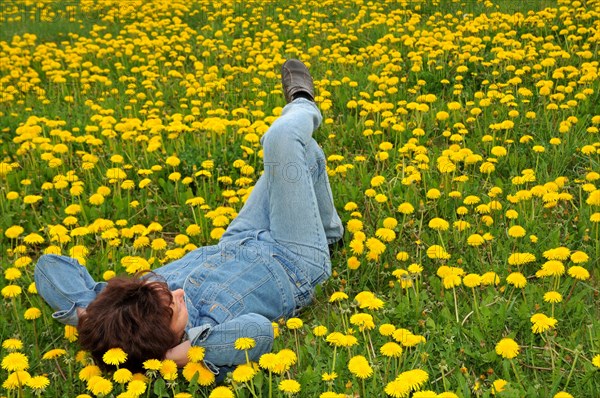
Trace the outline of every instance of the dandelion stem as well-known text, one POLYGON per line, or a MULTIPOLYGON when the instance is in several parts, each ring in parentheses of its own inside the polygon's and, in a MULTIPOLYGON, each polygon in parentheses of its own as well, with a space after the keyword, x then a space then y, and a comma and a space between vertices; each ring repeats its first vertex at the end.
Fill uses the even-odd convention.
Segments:
POLYGON ((368 396, 366 394, 365 384, 365 380, 363 379, 361 379, 362 389, 363 395, 364 397, 368 396))
POLYGON ((520 386, 525 390, 525 388, 522 382, 518 371, 517 370, 513 360, 509 360, 511 364, 511 366, 515 375, 520 386))
POLYGON ((19 333, 19 334, 22 338, 23 336, 20 323, 19 320, 19 316, 18 314, 16 301, 14 297, 13 296, 11 300, 13 305, 12 305, 15 317, 15 321, 17 324, 18 329, 19 333))
POLYGON ((445 250, 446 250, 445 247, 444 241, 440 230, 438 228, 437 232, 438 230, 438 235, 440 239, 440 242, 442 246, 444 249, 445 250))
POLYGON ((300 370, 301 366, 300 363, 300 358, 299 341, 296 329, 294 329, 294 333, 296 348, 297 358, 297 366, 300 370))
POLYGON ((269 398, 272 398, 272 373, 269 369, 269 398))
POLYGON ((35 322, 35 319, 32 321, 33 329, 35 344, 35 353, 36 357, 39 357, 39 350, 38 337, 37 330, 35 322))
POLYGON ((457 303, 456 289, 453 287, 454 305, 455 310, 456 322, 459 323, 459 319, 457 303))
POLYGON ((478 321, 480 321, 480 317, 479 310, 478 301, 476 295, 475 290, 476 289, 472 288, 473 298, 475 312, 477 317, 478 321))
POLYGON ((575 352, 575 357, 572 364, 571 368, 566 381, 565 384, 564 389, 566 390, 568 386, 572 375, 576 364, 580 353, 579 349, 578 348, 575 352))
POLYGON ((578 280, 576 279, 573 284, 566 299, 565 300, 565 306, 570 299, 574 291, 575 287, 577 284, 578 280))
POLYGON ((66 381, 67 379, 59 363, 57 358, 55 358, 55 362, 58 370, 62 378, 66 381))
POLYGON ((441 364, 440 367, 442 380, 444 388, 446 391, 448 388, 446 379, 446 375, 444 371, 446 369, 446 365, 445 364, 441 364))
POLYGON ((335 370, 336 358, 337 351, 337 347, 338 346, 334 345, 333 357, 332 368, 332 374, 335 370))

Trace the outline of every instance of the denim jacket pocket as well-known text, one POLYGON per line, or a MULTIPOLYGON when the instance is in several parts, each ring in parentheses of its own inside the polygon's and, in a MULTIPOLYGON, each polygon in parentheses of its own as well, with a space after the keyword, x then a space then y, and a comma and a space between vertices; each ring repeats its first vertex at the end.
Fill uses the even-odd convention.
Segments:
POLYGON ((203 285, 204 291, 201 302, 202 310, 201 312, 207 316, 215 320, 217 324, 233 318, 245 312, 244 304, 241 296, 236 292, 230 289, 228 286, 220 284, 207 282, 203 285))

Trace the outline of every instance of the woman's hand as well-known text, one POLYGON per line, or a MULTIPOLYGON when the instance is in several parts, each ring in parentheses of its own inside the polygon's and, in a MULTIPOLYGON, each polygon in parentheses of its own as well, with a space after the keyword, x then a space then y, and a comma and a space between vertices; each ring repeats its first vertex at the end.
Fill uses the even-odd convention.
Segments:
POLYGON ((188 351, 191 347, 190 341, 188 340, 174 347, 167 351, 166 355, 166 359, 170 359, 174 361, 177 365, 180 368, 184 367, 188 362, 189 360, 187 356, 188 351))

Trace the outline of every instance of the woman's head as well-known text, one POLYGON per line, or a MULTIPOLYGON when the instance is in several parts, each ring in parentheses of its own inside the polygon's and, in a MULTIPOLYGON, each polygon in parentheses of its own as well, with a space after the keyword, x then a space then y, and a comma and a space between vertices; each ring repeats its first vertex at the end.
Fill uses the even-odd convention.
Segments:
POLYGON ((110 349, 118 347, 124 350, 128 355, 127 363, 121 365, 133 371, 141 371, 143 361, 150 359, 163 359, 168 349, 178 344, 181 336, 175 333, 172 326, 174 299, 166 283, 157 281, 149 281, 143 278, 117 277, 108 281, 107 285, 79 318, 78 330, 81 347, 90 352, 100 367, 109 367, 101 360, 104 353, 110 349))

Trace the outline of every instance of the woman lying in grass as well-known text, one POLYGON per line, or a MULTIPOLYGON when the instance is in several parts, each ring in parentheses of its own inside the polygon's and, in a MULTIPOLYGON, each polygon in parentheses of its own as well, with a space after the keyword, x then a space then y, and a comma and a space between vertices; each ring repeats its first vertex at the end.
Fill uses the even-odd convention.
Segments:
POLYGON ((38 292, 56 312, 52 316, 62 323, 78 326, 81 347, 91 352, 99 365, 104 365, 101 358, 108 349, 119 347, 127 353, 127 361, 122 365, 132 370, 140 370, 144 360, 171 358, 180 366, 186 365, 188 348, 196 345, 205 348, 205 364, 221 378, 234 366, 246 361, 245 352, 235 349, 234 344, 239 337, 251 337, 256 345, 248 352, 251 360, 258 360, 261 355, 271 350, 273 339, 272 321, 292 316, 300 309, 311 302, 315 286, 329 278, 331 267, 328 245, 342 239, 343 227, 335 209, 326 171, 324 153, 311 135, 320 124, 321 115, 314 102, 312 79, 305 65, 296 60, 289 60, 282 66, 282 82, 287 104, 281 115, 262 138, 264 170, 248 199, 217 245, 200 248, 175 261, 137 278, 117 277, 105 282, 95 282, 86 269, 73 258, 53 255, 42 256, 36 265, 35 278, 38 292))

